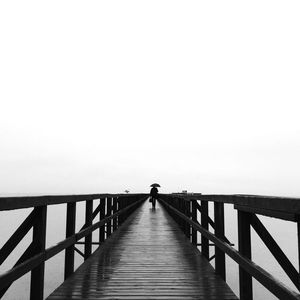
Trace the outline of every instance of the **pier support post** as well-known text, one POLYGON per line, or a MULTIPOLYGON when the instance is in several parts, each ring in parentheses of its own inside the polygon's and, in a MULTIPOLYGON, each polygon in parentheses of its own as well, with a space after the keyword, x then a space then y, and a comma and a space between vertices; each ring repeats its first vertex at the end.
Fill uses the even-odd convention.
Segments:
MULTIPOLYGON (((112 212, 112 199, 113 198, 109 197, 107 199, 107 216, 110 216, 112 212)), ((106 227, 107 237, 109 237, 111 235, 112 231, 112 224, 111 219, 109 222, 108 220, 106 227)))
MULTIPOLYGON (((186 237, 190 240, 191 231, 191 227, 189 223, 186 221, 184 221, 184 230, 186 237)), ((183 203, 184 207, 183 207, 185 216, 190 217, 190 201, 183 201, 183 203)))
MULTIPOLYGON (((117 207, 117 198, 114 197, 112 200, 113 202, 112 209, 112 213, 114 214, 116 213, 118 208, 117 207)), ((118 227, 117 222, 118 221, 117 218, 115 218, 112 220, 113 226, 113 230, 114 232, 117 228, 118 227)))
MULTIPOLYGON (((298 262, 299 268, 298 272, 300 273, 300 217, 298 214, 297 217, 298 218, 297 225, 297 229, 298 245, 298 262)), ((300 283, 300 274, 299 276, 299 285, 300 283)))
MULTIPOLYGON (((239 252, 244 256, 251 259, 251 232, 250 228, 251 220, 251 214, 243 211, 238 211, 238 236, 239 252)), ((239 267, 239 278, 240 296, 240 300, 252 300, 253 298, 252 276, 247 272, 243 268, 239 267)))
MULTIPOLYGON (((43 252, 45 250, 46 236, 46 226, 47 210, 47 206, 43 206, 34 208, 37 212, 37 218, 35 223, 33 227, 33 237, 34 251, 33 255, 43 252)), ((43 262, 31 271, 30 297, 31 300, 42 300, 44 292, 44 276, 45 262, 43 262)))
MULTIPOLYGON (((208 208, 208 201, 201 201, 201 211, 202 209, 201 218, 201 225, 204 229, 208 230, 209 226, 208 219, 207 217, 209 213, 208 208)), ((202 234, 201 236, 201 251, 203 256, 208 260, 209 260, 209 240, 205 237, 202 234)))
MULTIPOLYGON (((72 203, 67 203, 67 207, 66 226, 66 238, 67 238, 75 234, 76 214, 76 202, 70 202, 72 203)), ((71 245, 70 247, 66 248, 65 253, 65 262, 64 277, 65 281, 74 271, 74 251, 75 246, 71 245)))
MULTIPOLYGON (((224 203, 218 202, 214 202, 214 212, 215 230, 215 236, 221 239, 224 240, 225 233, 224 216, 224 203)), ((215 267, 216 273, 222 277, 225 282, 226 279, 225 258, 225 253, 217 247, 215 247, 215 267)))
MULTIPOLYGON (((197 200, 193 200, 192 202, 191 200, 191 213, 192 221, 193 221, 197 223, 197 208, 196 203, 197 205, 197 200)), ((196 246, 197 246, 197 230, 195 230, 192 226, 192 244, 196 246)))
MULTIPOLYGON (((93 200, 87 200, 86 203, 85 222, 85 226, 87 227, 91 225, 92 225, 92 221, 93 205, 93 200)), ((92 233, 85 237, 84 252, 84 260, 88 259, 92 252, 92 233)))
MULTIPOLYGON (((99 221, 103 220, 105 217, 105 204, 106 200, 107 199, 103 198, 101 199, 100 200, 100 206, 99 221)), ((105 241, 105 225, 101 225, 103 226, 99 227, 99 242, 102 243, 105 241)))

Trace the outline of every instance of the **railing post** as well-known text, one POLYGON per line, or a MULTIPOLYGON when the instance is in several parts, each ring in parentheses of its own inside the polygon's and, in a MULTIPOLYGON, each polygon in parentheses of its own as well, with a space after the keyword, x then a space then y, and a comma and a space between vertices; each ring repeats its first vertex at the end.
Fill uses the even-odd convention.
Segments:
MULTIPOLYGON (((67 203, 67 207, 66 228, 66 238, 67 238, 75 234, 76 214, 76 202, 70 202, 72 203, 67 203)), ((65 281, 74 271, 74 250, 75 246, 71 245, 70 247, 66 248, 65 253, 65 266, 64 275, 65 281)))
MULTIPOLYGON (((179 202, 180 212, 184 214, 184 201, 181 199, 179 199, 179 202)), ((179 218, 181 224, 181 228, 184 233, 185 233, 185 220, 184 220, 181 218, 179 218)))
MULTIPOLYGON (((112 199, 113 198, 109 197, 107 199, 107 216, 110 216, 112 212, 112 199)), ((107 224, 106 227, 107 236, 108 238, 111 234, 112 224, 111 220, 106 223, 107 224)))
MULTIPOLYGON (((204 229, 208 230, 209 226, 208 219, 207 217, 209 212, 208 209, 208 201, 201 200, 201 207, 202 211, 201 216, 201 225, 204 229)), ((202 234, 201 236, 201 251, 203 256, 207 259, 209 259, 209 240, 205 237, 202 234)))
MULTIPOLYGON (((184 200, 181 200, 182 204, 182 212, 185 216, 186 214, 186 204, 184 200)), ((185 220, 181 220, 183 221, 183 230, 185 235, 187 236, 187 231, 186 226, 187 224, 185 220)))
MULTIPOLYGON (((189 201, 184 200, 184 213, 186 217, 190 217, 190 210, 189 203, 190 205, 189 201)), ((190 240, 191 236, 190 238, 190 225, 186 220, 185 222, 185 233, 186 237, 190 240)))
MULTIPOLYGON (((196 207, 197 200, 192 200, 191 203, 191 213, 192 221, 196 222, 197 224, 197 205, 196 207)), ((192 244, 197 245, 197 230, 195 230, 192 226, 192 244)))
MULTIPOLYGON (((215 235, 219 238, 223 240, 224 240, 225 231, 224 218, 224 203, 218 202, 214 202, 214 211, 215 231, 215 235)), ((217 247, 215 247, 215 267, 216 273, 220 275, 222 277, 224 281, 226 280, 226 276, 225 253, 217 247)))
MULTIPOLYGON (((121 201, 122 197, 118 197, 117 202, 118 200, 118 208, 120 211, 123 207, 123 205, 121 201)), ((118 221, 118 226, 120 227, 123 222, 123 214, 121 214, 120 216, 119 214, 118 221)))
MULTIPOLYGON (((100 206, 99 221, 103 220, 105 217, 105 206, 106 200, 107 199, 103 198, 101 199, 100 200, 100 206)), ((103 243, 105 240, 105 224, 100 227, 99 228, 99 243, 103 243)))
MULTIPOLYGON (((180 210, 179 203, 179 199, 175 198, 174 199, 170 200, 172 199, 169 199, 169 204, 178 210, 180 210)), ((177 214, 176 214, 172 211, 170 210, 173 215, 174 219, 180 228, 181 225, 180 220, 177 214)))
MULTIPOLYGON (((93 200, 87 200, 86 203, 85 222, 86 227, 92 225, 92 221, 93 205, 93 200)), ((92 233, 85 237, 84 252, 84 260, 88 259, 92 252, 92 233)))
MULTIPOLYGON (((47 206, 42 206, 34 208, 37 212, 37 219, 33 227, 33 241, 35 249, 34 254, 37 254, 45 250, 46 236, 46 228, 47 210, 47 206)), ((42 300, 44 292, 44 276, 45 262, 43 262, 31 271, 30 300, 42 300)))
MULTIPOLYGON (((120 210, 120 206, 118 205, 120 205, 118 197, 115 198, 116 204, 116 211, 118 212, 120 210)), ((119 228, 120 224, 120 216, 118 216, 116 220, 117 228, 119 228)))
MULTIPOLYGON (((114 197, 112 201, 113 201, 112 212, 114 215, 117 211, 117 198, 114 197)), ((114 232, 117 228, 117 218, 118 217, 114 218, 112 222, 113 224, 113 230, 114 232)))
MULTIPOLYGON (((298 264, 299 268, 298 272, 300 273, 300 215, 297 215, 297 230, 298 246, 298 264)), ((299 276, 299 285, 300 283, 300 274, 299 276)))
MULTIPOLYGON (((124 200, 125 200, 124 203, 124 207, 127 207, 129 205, 129 201, 130 201, 128 197, 125 197, 124 200)), ((128 218, 129 214, 129 210, 127 210, 124 215, 124 221, 128 218)))
MULTIPOLYGON (((184 200, 184 213, 189 219, 190 217, 190 201, 188 201, 184 200)), ((191 232, 190 229, 191 228, 190 224, 186 221, 185 222, 185 233, 186 237, 190 240, 191 237, 189 236, 191 235, 190 232, 191 232)))
MULTIPOLYGON (((244 256, 251 259, 251 230, 250 226, 251 222, 251 217, 250 213, 244 212, 238 210, 238 236, 239 252, 244 256)), ((243 268, 239 267, 239 276, 240 296, 240 300, 253 300, 252 280, 252 276, 247 272, 243 268)))

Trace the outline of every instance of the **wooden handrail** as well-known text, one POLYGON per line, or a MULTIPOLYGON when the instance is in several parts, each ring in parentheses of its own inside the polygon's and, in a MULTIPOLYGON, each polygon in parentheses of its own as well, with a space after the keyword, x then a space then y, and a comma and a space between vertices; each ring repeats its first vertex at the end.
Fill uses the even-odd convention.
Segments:
POLYGON ((7 198, 0 198, 1 207, 3 210, 24 208, 25 207, 34 207, 34 209, 0 250, 0 264, 5 261, 11 252, 24 237, 29 230, 33 227, 33 237, 32 242, 20 258, 13 268, 0 275, 0 299, 13 282, 25 274, 31 271, 31 281, 30 300, 39 300, 43 299, 44 280, 44 265, 46 261, 60 252, 66 249, 65 258, 65 279, 74 272, 74 260, 75 244, 80 240, 84 238, 84 259, 86 259, 92 254, 92 232, 99 229, 99 246, 113 233, 140 204, 149 197, 145 194, 91 194, 89 195, 63 196, 19 197, 7 198), (67 203, 66 239, 49 248, 45 249, 46 225, 47 205, 58 204, 67 203), (75 233, 76 208, 76 201, 86 201, 86 222, 79 232, 75 233), (93 212, 93 200, 100 200, 100 203, 93 212), (93 224, 92 220, 99 214, 99 221, 93 224), (109 229, 109 233, 104 234, 105 228, 109 229), (21 202, 25 199, 27 199, 26 203, 21 202), (105 208, 107 208, 107 212, 105 215, 105 208), (108 195, 111 197, 101 197, 108 195), (41 203, 36 202, 41 199, 41 203), (110 224, 113 220, 113 226, 110 224))
MULTIPOLYGON (((199 193, 187 194, 178 193, 174 194, 160 194, 176 199, 182 199, 186 201, 196 200, 225 203, 229 203, 239 207, 239 210, 247 211, 282 219, 293 221, 298 221, 298 215, 300 215, 300 198, 266 196, 234 194, 230 195, 212 194, 203 194, 199 193)), ((148 195, 146 194, 116 194, 104 193, 102 194, 92 194, 70 195, 57 195, 13 197, 0 197, 0 211, 41 206, 75 202, 112 197, 125 197, 137 195, 148 195)))
POLYGON ((296 222, 300 220, 300 198, 267 196, 234 194, 232 195, 210 194, 202 194, 198 193, 188 194, 179 193, 177 194, 161 194, 162 197, 166 196, 170 199, 181 199, 185 201, 197 200, 223 203, 232 204, 240 210, 244 211, 272 217, 291 221, 296 222))
POLYGON ((48 248, 44 251, 27 260, 21 264, 1 275, 0 276, 0 284, 1 288, 3 288, 12 282, 16 280, 34 268, 41 263, 51 258, 68 247, 75 244, 75 243, 88 235, 111 220, 116 218, 141 202, 147 200, 144 198, 132 204, 112 215, 90 226, 83 229, 77 233, 70 237, 60 242, 53 246, 48 248))
MULTIPOLYGON (((298 237, 300 237, 300 199, 296 198, 260 196, 254 195, 224 195, 182 194, 177 194, 160 194, 160 200, 182 229, 185 235, 189 238, 193 244, 198 245, 197 232, 201 232, 201 248, 203 256, 210 260, 209 240, 216 246, 215 259, 216 271, 225 281, 226 277, 225 262, 225 253, 235 260, 240 265, 240 282, 241 300, 252 299, 252 276, 278 297, 282 299, 300 299, 300 295, 292 291, 251 260, 251 244, 250 227, 257 231, 259 235, 296 287, 300 290, 299 273, 257 218, 256 214, 264 215, 298 223, 298 237), (232 205, 238 212, 239 251, 233 248, 225 235, 224 224, 224 204, 232 205), (209 216, 208 203, 214 202, 214 220, 209 216), (199 212, 202 216, 201 222, 196 219, 199 212), (213 228, 214 234, 209 231, 209 225, 213 228)), ((24 197, 0 197, 0 211, 28 208, 35 208, 32 212, 0 250, 0 263, 4 261, 31 228, 35 228, 32 246, 25 251, 15 267, 0 276, 0 299, 12 282, 31 270, 39 268, 42 275, 45 261, 62 251, 66 249, 65 272, 65 280, 74 270, 74 260, 75 244, 84 237, 84 258, 87 259, 91 255, 92 243, 92 232, 99 228, 99 245, 122 224, 135 207, 147 198, 148 194, 106 194, 66 195, 59 195, 24 197), (66 239, 45 250, 45 234, 41 234, 46 231, 46 209, 48 205, 62 204, 67 203, 67 218, 66 239), (86 216, 85 223, 79 232, 75 233, 76 202, 86 201, 86 216), (93 200, 101 200, 93 212, 93 200), (92 225, 92 220, 99 214, 100 220, 92 225)), ((35 295, 31 295, 31 299, 42 299, 43 275, 39 276, 36 271, 32 284, 39 285, 39 290, 35 295)), ((298 240, 298 246, 300 254, 300 244, 298 240)))
MULTIPOLYGON (((233 201, 220 201, 223 196, 207 195, 199 195, 194 198, 189 195, 182 195, 178 196, 172 195, 161 195, 160 200, 163 205, 179 225, 193 244, 198 245, 196 231, 201 233, 201 243, 202 253, 209 261, 209 241, 213 243, 216 247, 215 257, 216 261, 216 272, 225 280, 225 254, 231 257, 240 266, 240 300, 249 300, 253 299, 252 288, 252 277, 256 279, 271 292, 280 299, 300 299, 300 294, 295 292, 251 260, 251 246, 250 227, 257 231, 263 242, 268 247, 272 254, 297 288, 300 291, 299 280, 300 276, 298 272, 266 229, 253 212, 262 213, 258 208, 257 200, 263 199, 266 206, 273 200, 276 202, 275 209, 283 208, 284 204, 279 205, 279 199, 286 199, 288 198, 273 197, 251 196, 246 195, 230 196, 233 201), (224 203, 232 203, 238 211, 239 251, 232 247, 224 235, 224 203), (215 221, 211 220, 208 216, 208 210, 207 201, 213 201, 215 198, 215 221), (235 204, 241 199, 250 206, 253 202, 257 205, 250 208, 253 211, 239 210, 240 206, 235 204), (214 230, 214 234, 208 230, 208 219, 214 230), (196 208, 201 215, 201 224, 198 222, 196 208), (197 201, 201 199, 201 206, 197 201)), ((298 200, 289 198, 290 204, 287 209, 291 211, 297 212, 298 200)), ((282 218, 282 215, 277 213, 271 216, 282 218)), ((267 213, 272 213, 272 206, 267 213)), ((294 220, 298 220, 297 214, 294 220)))
POLYGON ((138 193, 140 194, 116 194, 104 193, 102 194, 91 194, 69 195, 56 195, 34 196, 7 197, 0 197, 0 211, 17 209, 24 208, 36 207, 40 206, 51 205, 76 202, 92 200, 96 199, 116 197, 129 197, 139 195, 143 195, 145 196, 149 194, 138 193))

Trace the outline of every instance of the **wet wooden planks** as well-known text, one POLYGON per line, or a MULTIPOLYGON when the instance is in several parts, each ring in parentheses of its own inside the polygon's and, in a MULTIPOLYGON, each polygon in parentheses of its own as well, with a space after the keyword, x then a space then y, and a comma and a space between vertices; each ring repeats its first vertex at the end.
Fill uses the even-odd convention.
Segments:
POLYGON ((46 299, 52 300, 63 299, 133 299, 203 299, 207 300, 214 299, 238 299, 223 280, 215 274, 213 269, 194 246, 190 244, 177 225, 159 204, 155 211, 150 208, 150 204, 146 201, 124 224, 110 239, 67 280, 46 299))

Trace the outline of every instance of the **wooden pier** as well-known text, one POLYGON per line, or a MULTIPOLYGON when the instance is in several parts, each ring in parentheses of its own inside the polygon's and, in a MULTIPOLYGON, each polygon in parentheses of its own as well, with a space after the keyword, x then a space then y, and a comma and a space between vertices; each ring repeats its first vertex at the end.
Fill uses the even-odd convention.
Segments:
POLYGON ((217 275, 207 260, 203 258, 197 248, 191 244, 177 225, 160 205, 154 211, 146 201, 112 237, 106 241, 104 246, 100 249, 90 258, 68 279, 51 295, 47 298, 48 300, 69 299, 79 300, 84 299, 194 299, 238 299, 221 277, 217 275))
POLYGON ((239 265, 239 300, 253 300, 253 277, 279 299, 286 300, 300 300, 300 264, 295 266, 287 256, 264 225, 259 216, 262 215, 293 222, 297 228, 298 252, 300 262, 300 199, 246 195, 159 194, 157 210, 151 209, 147 194, 88 194, 86 195, 73 195, 14 197, 0 197, 0 211, 7 211, 25 208, 32 208, 28 215, 6 242, 0 246, 0 266, 4 263, 27 234, 33 237, 24 252, 10 269, 0 275, 0 298, 4 297, 7 290, 14 287, 14 282, 26 274, 30 272, 30 295, 24 295, 24 299, 37 300, 44 300, 44 281, 45 262, 63 251, 66 255, 63 267, 65 281, 47 298, 50 300, 67 299, 134 299, 238 299, 226 283, 226 255, 239 265), (288 287, 267 271, 252 261, 252 247, 251 228, 255 231, 270 253, 288 277, 293 288, 288 287), (66 207, 65 239, 46 249, 47 223, 47 211, 48 205, 59 205, 66 207), (225 204, 230 206, 236 211, 238 237, 237 241, 229 241, 225 234, 225 204), (76 208, 78 202, 85 202, 85 219, 80 230, 76 233, 76 208), (75 254, 82 257, 82 264, 76 271, 74 262, 75 254), (93 254, 93 244, 98 246, 93 254), (213 259, 215 268, 209 264, 213 259), (97 238, 93 235, 95 231, 99 234, 97 238))

